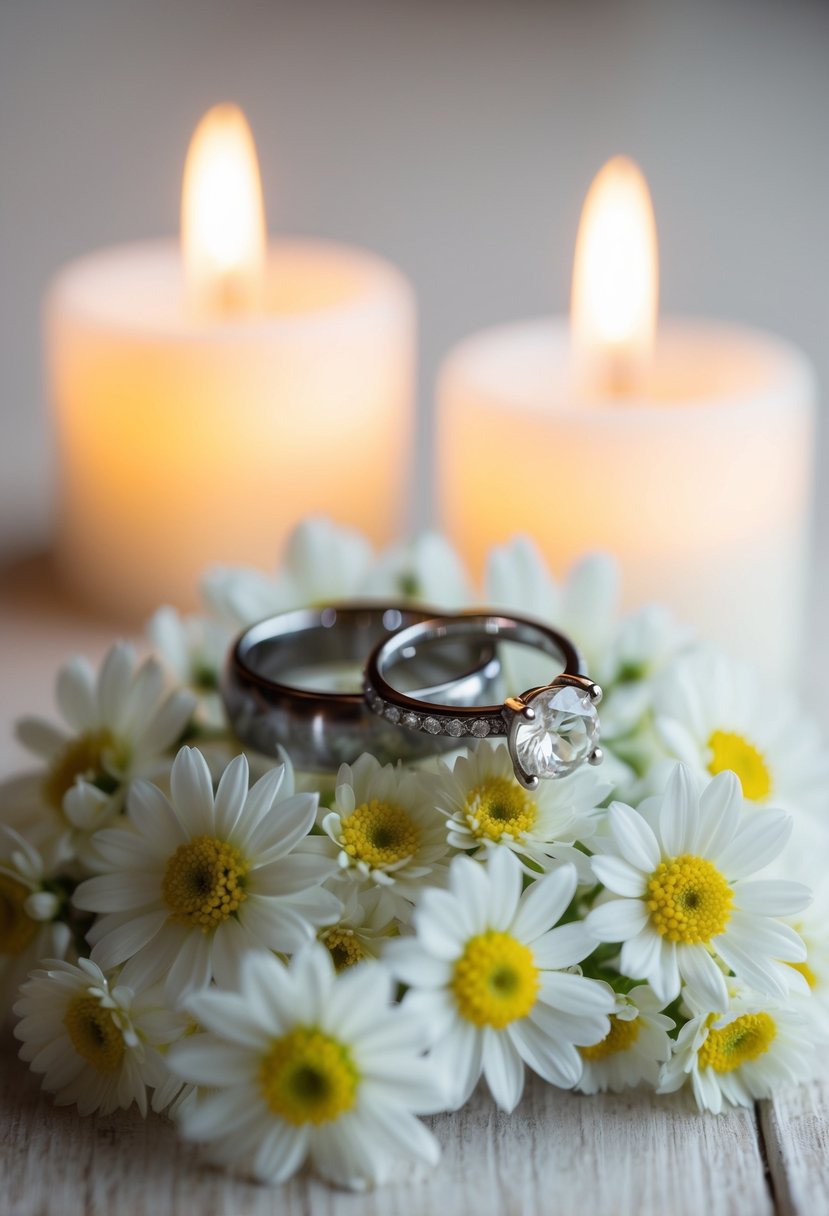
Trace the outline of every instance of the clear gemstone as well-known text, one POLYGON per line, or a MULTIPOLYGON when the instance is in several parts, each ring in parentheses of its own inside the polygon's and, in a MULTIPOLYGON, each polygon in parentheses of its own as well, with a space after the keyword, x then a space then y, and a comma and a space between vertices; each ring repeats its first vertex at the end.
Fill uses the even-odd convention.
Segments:
POLYGON ((567 775, 587 759, 597 744, 599 737, 599 719, 594 705, 585 691, 574 686, 562 685, 544 690, 531 699, 530 704, 535 714, 534 720, 528 721, 519 715, 514 718, 512 728, 515 752, 521 766, 528 774, 544 778, 553 778, 567 775))
POLYGON ((440 733, 441 729, 440 723, 435 717, 428 717, 423 720, 422 729, 433 735, 440 733))
POLYGON ((446 734, 453 737, 460 737, 464 732, 464 727, 462 721, 458 719, 453 719, 445 723, 444 728, 446 734))
POLYGON ((401 715, 400 710, 396 707, 392 705, 388 705, 385 709, 384 714, 385 718, 391 723, 396 724, 399 722, 401 715))
POLYGON ((415 713, 410 712, 406 712, 402 718, 403 725, 410 729, 418 729, 420 724, 419 716, 415 713))
POLYGON ((490 732, 490 727, 487 721, 483 720, 475 720, 470 729, 470 733, 477 738, 485 738, 490 732))

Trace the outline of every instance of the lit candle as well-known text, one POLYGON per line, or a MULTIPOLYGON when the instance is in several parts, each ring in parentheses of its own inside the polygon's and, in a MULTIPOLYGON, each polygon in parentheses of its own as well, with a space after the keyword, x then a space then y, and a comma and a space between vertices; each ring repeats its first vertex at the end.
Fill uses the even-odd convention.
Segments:
POLYGON ((198 575, 212 561, 272 566, 289 529, 305 514, 320 513, 359 528, 380 544, 394 537, 405 504, 412 425, 414 366, 414 305, 411 287, 396 269, 373 255, 334 244, 278 241, 268 246, 254 142, 244 117, 235 107, 219 106, 207 114, 194 135, 187 161, 182 200, 182 249, 171 242, 144 243, 98 252, 65 268, 51 287, 45 312, 48 365, 58 429, 60 472, 57 559, 65 583, 86 600, 125 619, 138 619, 164 601, 188 608, 196 601, 198 575))
POLYGON ((503 327, 472 336, 449 355, 441 371, 438 392, 438 479, 444 529, 480 575, 488 548, 523 532, 533 537, 559 576, 586 551, 610 550, 622 565, 626 607, 663 600, 705 635, 762 665, 771 674, 791 673, 798 654, 807 568, 815 420, 815 376, 806 358, 782 339, 720 322, 666 320, 656 329, 658 279, 655 227, 646 185, 632 162, 617 158, 601 172, 589 194, 579 234, 570 325, 565 318, 547 318, 503 327))

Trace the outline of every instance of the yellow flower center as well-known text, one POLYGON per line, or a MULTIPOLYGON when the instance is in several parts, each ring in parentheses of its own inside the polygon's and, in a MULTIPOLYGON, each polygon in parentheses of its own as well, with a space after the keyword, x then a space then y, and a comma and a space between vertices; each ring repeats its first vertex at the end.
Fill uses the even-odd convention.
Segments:
POLYGON ((0 874, 0 955, 20 955, 32 941, 38 930, 38 923, 30 918, 24 910, 24 904, 30 893, 25 885, 7 876, 0 874))
POLYGON ((526 1017, 535 1005, 539 986, 539 973, 530 949, 507 933, 490 930, 468 940, 463 956, 456 962, 451 986, 461 1015, 467 1020, 478 1026, 488 1025, 500 1029, 520 1018, 526 1017))
POLYGON ((610 1030, 603 1040, 593 1045, 579 1048, 580 1053, 587 1061, 601 1061, 612 1055, 626 1051, 637 1041, 640 1031, 640 1022, 638 1017, 630 1020, 624 1020, 614 1015, 610 1015, 610 1030))
POLYGON ((818 985, 818 976, 806 960, 802 962, 790 962, 788 965, 803 976, 807 983, 810 989, 814 990, 818 985))
POLYGON ((712 1067, 717 1073, 729 1073, 742 1065, 759 1057, 767 1051, 776 1036, 776 1024, 769 1014, 761 1012, 753 1014, 744 1014, 720 1029, 711 1029, 698 1054, 700 1068, 712 1067))
POLYGON ((352 930, 343 928, 335 928, 323 934, 322 941, 330 953, 337 971, 341 971, 361 961, 367 957, 367 952, 352 930))
POLYGON ((249 867, 239 850, 215 837, 197 836, 186 844, 180 845, 167 863, 162 883, 162 893, 173 922, 205 931, 215 928, 234 914, 245 899, 244 881, 249 867))
POLYGON ((346 1046, 313 1027, 300 1027, 275 1040, 260 1064, 258 1079, 266 1104, 272 1113, 295 1125, 310 1123, 318 1125, 335 1119, 355 1106, 360 1078, 346 1046))
POLYGON ((420 831, 412 819, 402 808, 389 803, 373 800, 357 807, 351 815, 342 820, 340 842, 348 856, 375 869, 399 865, 415 854, 420 845, 420 831))
POLYGON ((77 996, 69 1003, 63 1021, 72 1045, 77 1053, 100 1074, 111 1076, 119 1070, 125 1053, 125 1046, 122 1032, 116 1024, 111 1010, 103 1008, 95 996, 83 993, 77 996))
POLYGON ((739 777, 744 795, 748 800, 761 801, 768 799, 772 789, 772 780, 770 771, 762 754, 754 745, 739 734, 715 729, 708 742, 710 754, 708 769, 712 776, 729 769, 739 777))
POLYGON ((646 902, 654 929, 670 941, 688 944, 707 943, 714 937, 723 932, 729 922, 733 893, 723 875, 706 859, 688 854, 661 863, 651 875, 647 885, 646 902))
POLYGON ((499 776, 490 778, 471 790, 465 803, 465 815, 470 828, 476 837, 498 841, 504 834, 516 838, 533 828, 537 816, 537 807, 532 798, 514 779, 499 776))
POLYGON ((62 811, 63 797, 73 786, 78 777, 93 781, 107 775, 103 765, 103 754, 114 747, 114 741, 110 731, 103 730, 83 734, 69 741, 53 760, 43 781, 43 793, 46 801, 58 811, 62 811))

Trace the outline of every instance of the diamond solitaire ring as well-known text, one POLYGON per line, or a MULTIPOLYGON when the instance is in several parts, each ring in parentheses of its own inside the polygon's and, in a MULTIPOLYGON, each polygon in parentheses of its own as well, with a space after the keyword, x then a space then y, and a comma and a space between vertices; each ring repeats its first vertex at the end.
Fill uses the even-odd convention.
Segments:
POLYGON ((456 739, 506 736, 516 778, 523 787, 532 791, 540 780, 566 776, 585 762, 600 764, 598 704, 601 698, 601 688, 583 673, 579 654, 568 638, 540 622, 508 615, 475 613, 433 618, 401 628, 378 643, 367 662, 365 678, 365 698, 369 707, 388 722, 412 731, 456 739), (407 663, 462 640, 509 642, 531 647, 561 663, 563 672, 549 683, 506 698, 502 705, 454 706, 421 700, 392 686, 391 676, 403 671, 407 663))

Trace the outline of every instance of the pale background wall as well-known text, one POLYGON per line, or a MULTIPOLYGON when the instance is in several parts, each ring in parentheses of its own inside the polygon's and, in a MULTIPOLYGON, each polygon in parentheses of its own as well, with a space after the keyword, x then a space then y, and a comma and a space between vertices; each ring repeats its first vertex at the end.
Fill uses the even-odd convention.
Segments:
POLYGON ((573 243, 581 200, 592 175, 609 155, 623 150, 640 160, 652 184, 661 239, 663 300, 668 309, 738 318, 779 331, 806 347, 829 383, 829 5, 761 0, 574 0, 570 3, 404 0, 232 0, 0 0, 0 555, 45 541, 52 507, 49 429, 39 373, 38 302, 50 274, 63 260, 100 244, 174 231, 185 145, 198 116, 217 99, 236 99, 248 112, 259 145, 271 228, 290 233, 316 233, 371 246, 399 263, 416 283, 422 312, 421 429, 416 520, 429 518, 429 417, 434 370, 442 351, 474 327, 566 305, 573 243))

